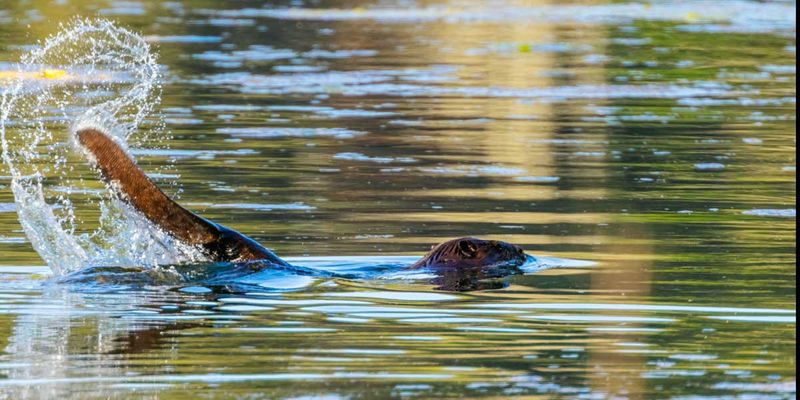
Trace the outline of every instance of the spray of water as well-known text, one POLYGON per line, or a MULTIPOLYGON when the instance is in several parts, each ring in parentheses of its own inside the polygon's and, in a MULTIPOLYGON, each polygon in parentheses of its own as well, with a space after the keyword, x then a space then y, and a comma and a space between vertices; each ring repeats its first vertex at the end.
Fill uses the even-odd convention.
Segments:
POLYGON ((113 196, 111 191, 97 179, 97 174, 88 169, 85 157, 76 149, 73 132, 83 127, 94 126, 108 132, 125 147, 163 140, 166 133, 159 119, 151 116, 160 99, 160 82, 159 67, 149 45, 138 35, 104 20, 77 20, 63 27, 58 34, 47 39, 21 58, 18 65, 19 77, 4 88, 0 102, 0 141, 2 145, 2 158, 12 178, 11 186, 17 207, 20 222, 34 248, 56 274, 61 275, 89 266, 106 265, 152 266, 202 260, 200 253, 195 249, 182 245, 147 222, 143 217, 113 196), (63 70, 63 80, 29 79, 30 71, 63 70))

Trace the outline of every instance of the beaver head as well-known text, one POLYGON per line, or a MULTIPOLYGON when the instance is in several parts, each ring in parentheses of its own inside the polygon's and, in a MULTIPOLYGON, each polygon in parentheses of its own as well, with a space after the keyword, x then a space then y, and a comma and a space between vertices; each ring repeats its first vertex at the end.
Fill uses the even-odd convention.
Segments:
POLYGON ((464 280, 475 282, 483 279, 500 277, 522 273, 519 267, 527 262, 528 257, 520 247, 506 242, 493 240, 486 240, 470 237, 464 237, 445 242, 432 248, 428 254, 408 268, 413 269, 425 268, 430 269, 437 274, 438 278, 435 283, 442 284, 442 289, 457 290, 470 290, 475 288, 464 288, 464 280), (452 280, 446 277, 458 277, 459 283, 450 285, 452 280))

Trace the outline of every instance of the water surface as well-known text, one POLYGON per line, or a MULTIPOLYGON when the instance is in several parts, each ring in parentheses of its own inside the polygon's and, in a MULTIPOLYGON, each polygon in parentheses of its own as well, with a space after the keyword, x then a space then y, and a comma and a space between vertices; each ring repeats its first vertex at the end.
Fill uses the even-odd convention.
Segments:
MULTIPOLYGON (((244 292, 196 285, 171 287, 58 284, 21 229, 5 164, 0 176, 0 398, 396 398, 541 396, 551 398, 796 398, 796 118, 796 35, 794 2, 694 2, 639 4, 500 2, 489 8, 470 3, 348 2, 115 2, 73 1, 0 2, 0 71, 15 70, 19 57, 75 15, 107 17, 141 34, 152 46, 163 76, 161 102, 147 121, 163 121, 172 139, 138 138, 132 152, 148 173, 192 210, 256 238, 298 265, 338 270, 388 267, 385 279, 325 279, 283 272, 268 273, 244 292), (504 289, 459 293, 438 292, 423 280, 389 274, 444 239, 467 235, 517 242, 532 255, 569 265, 509 278, 504 289)), ((45 180, 46 194, 69 194, 82 229, 95 229, 100 210, 87 199, 103 188, 77 155, 64 164, 87 182, 80 190, 45 180)), ((96 90, 75 97, 97 99, 114 94, 96 90)), ((67 129, 54 111, 53 131, 67 129)))

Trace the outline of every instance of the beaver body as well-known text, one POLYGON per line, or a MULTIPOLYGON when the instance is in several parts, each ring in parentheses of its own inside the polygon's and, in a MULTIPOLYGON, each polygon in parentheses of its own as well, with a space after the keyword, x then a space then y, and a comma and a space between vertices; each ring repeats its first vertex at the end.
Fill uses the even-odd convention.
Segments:
MULTIPOLYGON (((203 218, 180 206, 160 190, 111 136, 96 128, 82 128, 75 133, 78 144, 86 151, 88 159, 113 190, 115 195, 138 211, 159 228, 184 243, 198 247, 213 261, 244 263, 259 261, 252 265, 269 266, 289 266, 291 265, 254 240, 236 231, 203 218)), ((448 241, 433 247, 431 251, 406 269, 428 269, 435 272, 443 289, 454 290, 468 290, 474 288, 459 282, 473 281, 522 273, 520 268, 529 258, 520 247, 506 242, 465 237, 448 241)))

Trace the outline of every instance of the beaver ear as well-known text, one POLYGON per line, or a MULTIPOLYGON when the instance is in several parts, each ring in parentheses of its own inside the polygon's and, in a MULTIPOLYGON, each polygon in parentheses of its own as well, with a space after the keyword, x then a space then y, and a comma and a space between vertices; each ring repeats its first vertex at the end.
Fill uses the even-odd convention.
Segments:
POLYGON ((468 240, 463 240, 458 243, 458 247, 462 255, 466 258, 471 258, 475 256, 478 250, 474 243, 468 240))

